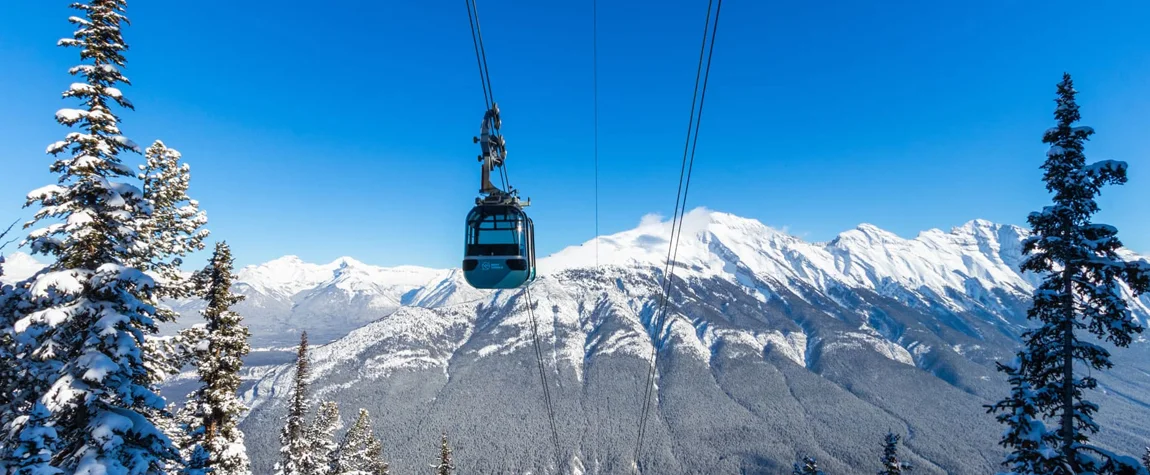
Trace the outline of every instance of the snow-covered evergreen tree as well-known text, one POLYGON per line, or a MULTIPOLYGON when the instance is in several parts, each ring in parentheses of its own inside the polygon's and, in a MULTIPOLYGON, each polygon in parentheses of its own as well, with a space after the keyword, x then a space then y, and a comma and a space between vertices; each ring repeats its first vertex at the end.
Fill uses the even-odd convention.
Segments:
POLYGON ((823 473, 818 467, 816 459, 804 456, 801 464, 796 462, 793 466, 792 475, 823 475, 823 473))
POLYGON ((7 443, 13 444, 4 459, 0 459, 0 468, 5 469, 4 474, 19 475, 46 475, 64 473, 51 465, 51 459, 57 446, 57 433, 54 427, 48 425, 49 410, 42 404, 36 401, 28 415, 17 417, 16 425, 22 428, 18 436, 7 443))
POLYGON ((435 469, 435 475, 450 475, 455 469, 452 458, 452 450, 449 445, 446 431, 443 431, 441 438, 441 445, 438 463, 431 466, 435 469))
POLYGON ((1110 354, 1105 348, 1080 338, 1085 332, 1120 347, 1128 346, 1134 334, 1143 331, 1133 317, 1123 294, 1124 285, 1137 295, 1150 290, 1150 264, 1126 262, 1115 253, 1121 246, 1115 227, 1091 222, 1092 215, 1100 209, 1094 200, 1104 186, 1126 183, 1127 163, 1110 160, 1087 164, 1083 151, 1084 143, 1094 132, 1090 127, 1075 126, 1080 117, 1072 81, 1067 73, 1057 88, 1056 126, 1046 131, 1042 141, 1051 145, 1043 168, 1047 191, 1054 193, 1053 204, 1028 216, 1033 233, 1023 244, 1024 260, 1020 269, 1043 275, 1043 282, 1035 291, 1028 317, 1040 321, 1043 325, 1024 334, 1026 344, 1023 373, 1035 390, 1034 400, 1043 414, 1058 420, 1057 443, 1066 462, 1077 472, 1095 471, 1118 461, 1108 453, 1089 445, 1089 437, 1099 429, 1092 417, 1099 406, 1084 399, 1084 391, 1095 388, 1095 378, 1074 373, 1077 362, 1094 371, 1111 367, 1110 354))
POLYGON ((297 353, 296 369, 293 382, 292 393, 289 400, 287 420, 281 432, 281 447, 280 451, 281 459, 276 465, 275 470, 276 475, 311 475, 306 471, 308 467, 314 467, 317 462, 312 459, 312 453, 306 435, 307 408, 309 404, 308 391, 309 365, 307 333, 303 331, 297 353))
POLYGON ((1009 451, 1003 463, 1007 470, 1005 475, 1034 475, 1058 473, 1067 473, 1068 467, 1063 456, 1056 448, 1057 435, 1047 430, 1042 418, 1037 399, 1038 395, 1022 371, 1026 365, 1022 360, 1027 355, 1023 352, 1009 364, 997 363, 998 370, 1007 374, 1012 393, 1006 398, 991 406, 986 406, 989 412, 997 412, 996 420, 1007 426, 999 443, 1009 451))
POLYGON ((154 273, 158 279, 157 293, 160 298, 184 298, 193 294, 192 285, 179 272, 183 259, 188 253, 203 249, 208 230, 202 228, 207 222, 206 214, 198 208, 198 202, 189 198, 187 194, 190 178, 190 166, 180 162, 181 154, 158 140, 145 151, 146 163, 140 166, 143 196, 153 211, 149 216, 141 218, 138 224, 143 257, 140 266, 154 273))
MULTIPOLYGON (((200 344, 207 341, 205 324, 197 324, 174 335, 160 337, 150 336, 146 339, 144 350, 145 364, 149 369, 153 384, 159 384, 180 372, 182 368, 197 361, 195 353, 200 344)), ((169 437, 174 447, 181 451, 186 461, 190 456, 188 427, 195 427, 198 417, 193 413, 194 409, 182 404, 179 408, 168 408, 154 412, 153 419, 158 429, 169 437)), ((176 473, 181 470, 180 461, 172 461, 164 473, 176 473)))
POLYGON ((189 454, 185 455, 186 461, 184 466, 178 471, 179 475, 205 475, 215 472, 209 468, 211 455, 208 452, 202 445, 197 444, 193 446, 189 454))
MULTIPOLYGON (((189 165, 180 163, 180 153, 157 141, 145 151, 146 163, 139 166, 144 201, 153 211, 148 215, 137 217, 134 224, 138 238, 133 265, 145 270, 156 280, 155 294, 157 299, 190 297, 193 293, 193 283, 182 275, 179 268, 188 252, 204 249, 203 241, 209 233, 203 227, 207 222, 206 214, 198 209, 198 203, 187 196, 190 174, 189 165)), ((179 372, 190 360, 182 347, 180 337, 150 338, 144 348, 145 363, 159 382, 179 372)), ((167 307, 157 307, 156 320, 162 322, 175 321, 178 315, 167 307)), ((156 417, 164 419, 160 424, 170 431, 175 425, 171 415, 165 411, 156 417)), ((166 431, 171 436, 184 436, 166 431)))
POLYGON ((897 449, 901 436, 888 431, 885 437, 884 442, 884 447, 882 459, 882 468, 877 475, 899 475, 905 472, 913 471, 912 465, 901 461, 898 456, 897 449))
POLYGON ((334 438, 334 433, 338 427, 339 419, 338 404, 332 401, 328 401, 320 404, 314 420, 305 433, 310 450, 313 465, 305 467, 306 473, 314 475, 326 475, 331 472, 331 460, 338 446, 334 438))
MULTIPOLYGON (((18 301, 17 294, 17 287, 0 283, 0 434, 2 434, 15 415, 23 411, 11 406, 17 400, 13 393, 20 382, 17 367, 16 347, 14 339, 14 318, 18 301)), ((0 277, 4 276, 4 265, 5 259, 2 253, 5 247, 13 241, 8 238, 15 224, 15 222, 0 233, 0 277)), ((0 455, 4 454, 9 438, 0 438, 0 455)))
POLYGON ((9 427, 11 439, 49 448, 47 426, 56 431, 51 466, 68 473, 148 474, 162 471, 167 462, 178 457, 169 439, 154 426, 154 413, 165 408, 164 400, 156 393, 142 354, 146 336, 156 332, 155 281, 134 264, 141 241, 133 223, 152 212, 139 188, 124 180, 135 180, 134 170, 122 163, 121 154, 140 150, 121 134, 113 107, 133 108, 116 85, 128 82, 119 69, 126 64, 122 53, 127 47, 120 32, 126 0, 92 0, 71 5, 84 14, 68 19, 78 27, 72 37, 59 40, 60 46, 80 48, 81 63, 69 72, 84 79, 63 92, 63 97, 82 100, 81 109, 62 109, 55 114, 58 123, 79 128, 46 149, 57 158, 49 169, 58 176, 56 183, 30 192, 27 205, 40 205, 30 226, 41 223, 26 239, 33 252, 52 256, 56 260, 32 282, 13 335, 20 354, 21 387, 26 388, 17 409, 30 417, 39 406, 47 412, 40 417, 21 418, 9 427), (30 423, 42 418, 43 424, 30 423))
POLYGON ((345 434, 333 455, 331 463, 334 474, 343 475, 362 471, 366 471, 371 461, 367 453, 370 443, 374 438, 370 417, 368 411, 361 408, 357 418, 345 434))
POLYGON ((1150 447, 1147 447, 1145 452, 1142 457, 1142 462, 1146 470, 1150 473, 1150 447))
POLYGON ((208 455, 202 465, 217 475, 250 475, 250 466, 245 447, 243 434, 237 427, 239 417, 246 409, 239 399, 237 393, 241 382, 239 374, 243 364, 242 358, 250 352, 248 329, 243 325, 241 316, 230 309, 243 298, 232 293, 233 272, 233 260, 229 246, 223 241, 216 244, 209 266, 195 274, 193 279, 204 297, 206 305, 201 314, 206 322, 198 333, 204 339, 198 344, 195 358, 201 387, 191 394, 181 415, 181 431, 188 436, 181 441, 181 449, 189 459, 198 449, 208 455))
POLYGON ((369 475, 389 475, 389 465, 384 459, 382 453, 382 442, 378 439, 373 437, 369 442, 366 452, 367 457, 370 461, 366 471, 369 475))
POLYGON ((382 457, 382 443, 373 435, 372 424, 368 411, 364 409, 360 409, 358 417, 342 439, 337 449, 333 453, 331 464, 334 475, 386 475, 389 471, 389 467, 382 457))
MULTIPOLYGON (((194 362, 194 346, 205 338, 188 340, 187 334, 197 334, 203 331, 203 325, 198 325, 192 328, 183 330, 176 335, 162 336, 147 335, 143 349, 143 358, 152 384, 157 385, 180 373, 182 368, 194 362)), ((188 435, 183 426, 178 420, 180 410, 167 407, 161 410, 151 411, 151 417, 157 428, 167 435, 177 449, 184 446, 188 435)), ((176 469, 174 465, 167 470, 174 473, 176 469)))

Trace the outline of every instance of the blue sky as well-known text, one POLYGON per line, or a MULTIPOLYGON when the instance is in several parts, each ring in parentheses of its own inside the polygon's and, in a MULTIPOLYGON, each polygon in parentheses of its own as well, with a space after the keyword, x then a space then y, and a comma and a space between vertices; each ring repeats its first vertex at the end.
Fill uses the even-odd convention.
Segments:
MULTIPOLYGON (((1024 225, 1027 213, 1048 203, 1038 167, 1045 155, 1041 132, 1052 125, 1054 87, 1064 70, 1075 76, 1084 122, 1099 131, 1087 147, 1088 158, 1130 162, 1130 184, 1105 190, 1098 220, 1116 225, 1129 247, 1150 254, 1150 35, 1150 4, 1141 1, 1081 2, 990 1, 786 2, 729 1, 724 4, 689 203, 750 217, 810 240, 826 240, 865 221, 910 238, 928 228, 948 229, 976 217, 1024 225)), ((180 150, 193 169, 192 193, 209 213, 214 238, 229 240, 241 266, 290 254, 321 263, 345 254, 373 264, 456 265, 461 253, 462 221, 479 187, 474 136, 484 109, 464 6, 460 2, 278 1, 249 0, 194 9, 180 2, 129 2, 127 94, 138 110, 122 112, 124 133, 144 146, 157 138, 180 150)), ((541 255, 588 240, 594 235, 592 136, 591 3, 479 0, 495 95, 503 108, 511 181, 531 199, 541 255)), ((633 228, 646 213, 671 214, 706 1, 623 0, 599 2, 600 230, 605 234, 633 228)), ((65 71, 78 61, 78 51, 53 46, 70 32, 68 0, 0 3, 0 222, 31 216, 22 206, 25 192, 53 181, 43 149, 68 131, 53 121, 54 110, 74 105, 58 96, 73 80, 65 71)))

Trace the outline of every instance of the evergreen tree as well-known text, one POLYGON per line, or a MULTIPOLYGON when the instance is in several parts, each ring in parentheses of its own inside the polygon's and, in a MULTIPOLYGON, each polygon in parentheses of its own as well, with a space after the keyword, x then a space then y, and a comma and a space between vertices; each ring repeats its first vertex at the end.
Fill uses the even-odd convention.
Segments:
MULTIPOLYGON (((157 299, 171 299, 186 298, 193 295, 193 283, 182 275, 179 268, 187 254, 204 248, 203 242, 209 233, 203 228, 207 220, 206 214, 198 209, 198 203, 186 196, 191 174, 189 166, 179 162, 181 155, 158 140, 145 151, 146 161, 137 177, 141 180, 144 203, 152 210, 149 214, 137 217, 134 224, 138 238, 133 265, 145 270, 156 280, 155 295, 157 299)), ((173 351, 173 337, 166 337, 162 340, 145 345, 145 362, 161 380, 179 371, 188 362, 180 357, 182 353, 173 351)), ((173 310, 161 306, 156 309, 156 320, 162 322, 174 322, 178 316, 173 310)))
POLYGON ((1123 261, 1116 252, 1121 246, 1115 227, 1091 222, 1092 215, 1099 209, 1095 199, 1103 186, 1125 184, 1127 163, 1108 160, 1087 165, 1082 145, 1094 132, 1090 127, 1074 126, 1080 117, 1072 81, 1067 73, 1058 87, 1055 116, 1058 125, 1046 131, 1042 141, 1051 145, 1043 168, 1047 191, 1054 193, 1053 204, 1028 216, 1033 233, 1023 244, 1024 260, 1020 269, 1043 275, 1043 281, 1037 289, 1027 317, 1041 321, 1042 326, 1024 333, 1026 364, 1021 370, 1036 392, 1034 400, 1043 414, 1059 421, 1056 437, 1063 460, 1076 472, 1096 471, 1119 462, 1111 454, 1089 445, 1089 437, 1099 429, 1092 417, 1099 406, 1084 399, 1084 391, 1096 388, 1096 380, 1089 376, 1082 377, 1073 371, 1077 361, 1093 371, 1112 367, 1109 352, 1103 347, 1079 338, 1083 331, 1122 348, 1128 346, 1134 334, 1143 331, 1132 316, 1122 292, 1123 284, 1137 296, 1150 289, 1150 265, 1144 261, 1133 263, 1123 261))
POLYGON ((1003 463, 1008 470, 1006 474, 1019 475, 1035 475, 1059 473, 1069 473, 1065 460, 1056 448, 1057 434, 1048 431, 1042 419, 1037 399, 1038 395, 1022 371, 1026 365, 1023 361, 1027 353, 1020 353, 1011 364, 997 363, 998 370, 1007 374, 1011 390, 1011 395, 991 406, 986 406, 989 412, 999 412, 995 419, 1008 427, 999 443, 1009 451, 1003 463))
POLYGON ((281 460, 276 464, 275 471, 276 475, 311 475, 305 470, 309 467, 314 467, 316 462, 312 460, 311 448, 308 443, 305 432, 308 406, 308 387, 309 369, 307 333, 303 331, 297 354, 297 360, 291 396, 289 400, 287 421, 281 432, 281 460))
POLYGON ((382 442, 374 437, 370 440, 366 450, 366 454, 370 462, 367 467, 366 472, 371 475, 389 475, 389 464, 384 461, 382 454, 382 442))
POLYGON ((238 374, 243 364, 242 358, 250 352, 248 329, 243 325, 241 315, 229 309, 243 298, 231 292, 233 261, 230 250, 225 241, 216 244, 209 266, 194 275, 193 279, 204 295, 206 306, 201 313, 207 323, 197 332, 203 339, 195 358, 201 386, 189 396, 181 418, 181 432, 188 435, 180 442, 186 458, 200 450, 208 455, 202 466, 219 475, 250 475, 250 465, 246 453, 243 434, 237 427, 239 417, 246 409, 240 401, 237 394, 241 381, 238 374))
POLYGON ((816 459, 804 456, 802 460, 802 464, 796 463, 793 466, 792 475, 823 475, 823 473, 818 467, 816 459))
POLYGON ((215 471, 209 468, 211 456, 205 448, 198 444, 193 446, 189 454, 185 455, 187 462, 179 471, 179 475, 206 475, 215 471))
POLYGON ((899 458, 897 452, 897 445, 902 437, 889 431, 884 439, 884 448, 882 460, 882 468, 877 475, 899 475, 905 472, 910 472, 913 468, 911 464, 902 462, 899 458))
POLYGON ((333 472, 338 475, 344 475, 361 472, 372 472, 373 464, 378 462, 379 454, 372 454, 373 442, 378 442, 373 435, 369 413, 364 409, 360 409, 358 417, 342 439, 332 458, 333 472))
POLYGON ((126 0, 92 0, 71 5, 84 14, 68 19, 78 27, 72 37, 59 40, 60 46, 80 48, 81 63, 69 72, 84 79, 63 92, 63 97, 82 100, 83 109, 62 109, 55 114, 59 123, 80 128, 46 149, 57 158, 49 169, 58 176, 57 183, 30 192, 27 205, 40 205, 30 226, 45 223, 27 237, 32 252, 54 256, 55 262, 37 276, 18 316, 20 320, 13 335, 19 355, 22 395, 8 433, 11 439, 52 451, 51 466, 64 472, 141 474, 158 472, 178 456, 169 439, 155 427, 154 414, 166 405, 156 392, 142 354, 146 336, 156 333, 155 281, 135 264, 142 241, 133 224, 151 212, 139 188, 123 180, 136 178, 132 169, 122 163, 121 154, 140 151, 136 145, 121 134, 113 107, 133 108, 116 85, 128 82, 119 70, 125 65, 123 51, 127 48, 120 31, 126 0))
POLYGON ((1142 458, 1142 462, 1146 470, 1150 473, 1150 447, 1147 447, 1145 452, 1142 458))
POLYGON ((327 475, 331 470, 330 462, 337 447, 334 437, 334 433, 337 428, 339 420, 339 414, 337 402, 328 401, 320 404, 314 421, 308 428, 306 435, 311 454, 313 465, 306 467, 306 473, 317 475, 327 475))
MULTIPOLYGON (((162 298, 186 298, 193 294, 192 284, 179 273, 179 268, 188 253, 204 249, 204 240, 210 232, 203 228, 207 221, 206 213, 198 209, 198 202, 189 198, 187 194, 190 178, 190 167, 185 163, 180 163, 181 154, 158 140, 145 151, 146 163, 140 166, 143 196, 152 209, 151 214, 139 220, 138 224, 142 249, 140 253, 145 257, 140 263, 142 267, 156 274, 158 282, 156 293, 162 298)), ((160 314, 175 318, 169 310, 160 314)))
MULTIPOLYGON (((17 295, 20 289, 16 286, 8 285, 0 282, 0 434, 5 433, 5 429, 17 413, 24 412, 13 406, 17 399, 15 395, 20 378, 16 368, 18 364, 14 334, 14 317, 19 299, 17 295)), ((15 222, 0 233, 0 251, 1 251, 14 240, 5 240, 15 225, 15 222)), ((0 455, 4 454, 7 446, 8 438, 0 438, 0 455)), ((4 276, 4 255, 0 253, 0 277, 4 276)))
MULTIPOLYGON (((149 380, 154 385, 158 385, 180 372, 183 367, 195 361, 191 355, 191 349, 184 340, 183 334, 195 329, 186 329, 176 335, 159 337, 150 335, 146 336, 143 348, 143 357, 145 366, 148 370, 149 380)), ((179 449, 186 446, 188 435, 182 422, 178 419, 180 410, 173 413, 173 408, 166 407, 162 409, 149 411, 149 416, 153 421, 157 428, 171 440, 173 447, 179 449)), ((176 473, 180 468, 178 461, 170 461, 164 473, 176 473)))
POLYGON ((35 403, 29 415, 17 417, 17 425, 23 427, 18 437, 10 442, 13 446, 4 459, 0 461, 0 468, 6 468, 5 474, 18 475, 47 475, 63 473, 60 469, 51 466, 51 459, 57 443, 57 433, 54 427, 46 425, 50 413, 43 404, 35 403))
MULTIPOLYGON (((154 384, 159 384, 179 373, 183 367, 197 362, 196 355, 198 346, 208 340, 204 324, 198 324, 190 328, 182 330, 175 335, 160 337, 148 337, 145 346, 145 362, 149 369, 154 384)), ((154 420, 157 428, 169 437, 174 447, 178 449, 186 460, 192 455, 189 428, 198 426, 201 418, 194 412, 196 408, 187 404, 174 408, 154 411, 154 420)), ((178 473, 181 469, 179 461, 171 461, 164 473, 178 473)), ((191 394, 187 399, 192 400, 191 394)))
POLYGON ((452 450, 449 446, 446 431, 443 431, 441 439, 441 448, 438 463, 431 466, 435 469, 435 475, 450 475, 455 468, 452 459, 452 450))

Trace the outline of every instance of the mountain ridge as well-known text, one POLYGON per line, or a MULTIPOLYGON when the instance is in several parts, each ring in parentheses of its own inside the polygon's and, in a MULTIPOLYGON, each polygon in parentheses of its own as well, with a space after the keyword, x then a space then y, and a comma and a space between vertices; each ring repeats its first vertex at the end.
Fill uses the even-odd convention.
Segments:
MULTIPOLYGON (((901 295, 905 298, 932 298, 955 310, 969 310, 948 295, 984 291, 987 305, 997 305, 990 289, 998 289, 1021 296, 1028 295, 1038 282, 1038 276, 1018 272, 1021 240, 1029 233, 1025 228, 974 219, 945 231, 936 228, 923 231, 913 238, 904 238, 865 222, 823 243, 811 243, 755 220, 699 207, 685 214, 675 272, 695 277, 716 276, 747 283, 756 280, 748 272, 778 280, 785 286, 790 282, 802 282, 824 293, 839 285, 901 295)), ((306 329, 321 341, 329 341, 405 306, 435 307, 482 299, 486 292, 466 286, 458 269, 440 269, 410 265, 389 267, 373 266, 344 255, 326 264, 309 263, 292 254, 260 264, 245 266, 237 271, 236 291, 248 298, 239 307, 260 345, 291 344, 290 336, 306 329)), ((670 223, 650 214, 635 228, 570 246, 539 260, 540 276, 593 266, 662 267, 667 257, 670 223)), ((25 253, 10 253, 3 281, 12 282, 31 275, 39 262, 25 253)), ((181 313, 195 313, 201 304, 194 299, 167 303, 181 313)), ((1150 297, 1136 302, 1142 311, 1150 314, 1150 297)), ((165 333, 190 325, 187 320, 165 327, 165 333)), ((1124 258, 1145 258, 1125 249, 1124 258)))
MULTIPOLYGON (((387 456, 397 470, 415 471, 441 429, 449 429, 456 441, 457 464, 468 473, 631 473, 636 414, 653 350, 658 353, 645 473, 784 473, 800 454, 815 455, 831 474, 872 470, 874 446, 888 428, 905 435, 904 455, 926 473, 987 473, 1001 460, 997 424, 980 407, 1006 393, 993 362, 1011 357, 1028 322, 1025 313, 1037 276, 1018 272, 1025 229, 976 219, 944 231, 932 228, 906 239, 865 222, 823 243, 812 243, 754 220, 698 208, 684 216, 665 326, 656 329, 671 223, 649 215, 635 228, 564 248, 542 260, 530 303, 521 289, 497 291, 471 289, 458 269, 372 266, 345 256, 326 264, 312 264, 292 255, 240 269, 234 290, 248 298, 235 307, 251 328, 256 351, 247 360, 243 397, 251 409, 242 422, 256 473, 269 472, 278 452, 278 434, 293 371, 288 349, 305 329, 313 343, 313 398, 368 409, 379 422, 387 456), (554 466, 533 347, 536 327, 560 429, 562 466, 554 466)), ((1103 444, 1125 450, 1150 431, 1138 422, 1150 418, 1150 345, 1142 338, 1130 349, 1116 352, 1117 368, 1099 376, 1103 444)), ((165 333, 197 322, 198 300, 166 302, 184 316, 165 333)), ((165 394, 183 395, 196 380, 188 374, 171 382, 165 394)), ((1150 320, 1150 296, 1143 296, 1132 309, 1141 323, 1150 320)), ((14 268, 29 274, 32 260, 13 254, 14 268)), ((1144 258, 1124 249, 1125 258, 1144 258)))
MULTIPOLYGON (((1025 325, 1029 293, 1037 279, 1016 272, 1024 229, 979 221, 906 240, 869 225, 846 231, 831 243, 813 244, 738 216, 697 210, 687 214, 678 254, 666 325, 655 328, 670 223, 647 219, 635 229, 599 238, 599 266, 594 265, 594 241, 566 248, 542 260, 530 303, 521 289, 480 292, 450 278, 435 286, 446 305, 406 305, 314 350, 312 387, 316 398, 368 409, 386 423, 385 444, 394 467, 416 470, 423 452, 421 437, 430 440, 445 427, 461 441, 456 458, 471 473, 565 473, 578 466, 585 473, 629 473, 633 424, 653 350, 659 352, 651 427, 651 453, 643 460, 646 473, 774 473, 785 470, 800 453, 818 456, 831 474, 871 469, 870 448, 889 427, 906 435, 906 456, 928 473, 987 473, 1002 457, 996 440, 1001 429, 981 407, 1005 393, 993 362, 1012 356, 1025 325), (562 466, 553 465, 533 350, 536 327, 563 442, 562 466)), ((1120 366, 1098 377, 1106 390, 1095 396, 1103 406, 1101 443, 1131 451, 1132 441, 1150 434, 1136 422, 1149 416, 1147 345, 1141 341, 1115 354, 1120 366)), ((293 368, 282 364, 266 371, 243 395, 253 409, 244 422, 245 430, 271 434, 279 427, 293 368)), ((278 449, 274 438, 249 438, 254 465, 271 464, 278 449)), ((1140 322, 1148 319, 1145 296, 1134 309, 1140 322)))

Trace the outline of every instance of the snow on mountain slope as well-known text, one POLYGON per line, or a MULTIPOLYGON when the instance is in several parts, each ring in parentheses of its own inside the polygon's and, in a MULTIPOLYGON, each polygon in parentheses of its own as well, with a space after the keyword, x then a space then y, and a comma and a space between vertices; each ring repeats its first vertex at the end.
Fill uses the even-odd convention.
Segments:
MULTIPOLYGON (((697 209, 685 220, 666 326, 661 333, 654 330, 670 224, 648 217, 636 229, 600 238, 599 267, 594 266, 594 242, 569 248, 540 261, 540 278, 529 288, 535 323, 524 290, 476 291, 451 272, 408 295, 411 304, 314 350, 312 378, 315 397, 369 410, 388 422, 385 444, 397 469, 419 470, 424 439, 445 427, 475 449, 460 448, 456 460, 470 473, 564 473, 545 456, 523 460, 519 453, 549 453, 537 370, 534 329, 554 399, 562 443, 592 473, 626 473, 634 420, 653 351, 659 349, 653 412, 651 473, 775 473, 799 452, 815 453, 837 473, 861 473, 870 463, 850 456, 870 449, 847 449, 858 441, 877 440, 889 426, 911 434, 904 449, 925 473, 985 473, 1001 455, 995 440, 1001 429, 981 407, 1002 390, 993 362, 1012 353, 1033 277, 1017 273, 1023 229, 976 220, 947 232, 932 230, 908 240, 864 224, 827 243, 808 243, 748 219, 697 209)), ((247 432, 272 435, 282 423, 283 403, 294 370, 283 364, 244 395, 255 408, 243 423, 247 432)), ((1139 394, 1150 386, 1136 377, 1146 364, 1114 377, 1101 376, 1116 394, 1139 394)), ((1147 399, 1136 397, 1108 405, 1107 420, 1146 417, 1147 399)), ((248 439, 256 466, 268 468, 278 447, 271 437, 248 439)), ((1103 443, 1127 443, 1144 433, 1135 427, 1102 434, 1103 443)), ((1146 354, 1146 345, 1141 343, 1131 354, 1146 354)))
MULTIPOLYGON (((253 338, 261 344, 273 345, 290 344, 298 335, 298 331, 309 331, 319 344, 342 336, 359 327, 388 315, 405 306, 437 306, 454 304, 453 298, 466 297, 467 291, 457 296, 432 294, 430 289, 440 288, 453 280, 457 271, 408 266, 386 268, 365 264, 349 257, 341 257, 328 264, 305 263, 296 256, 288 256, 259 265, 248 266, 238 271, 235 291, 247 298, 236 307, 253 331, 253 338)), ((181 302, 189 310, 198 302, 181 302)))
POLYGON ((388 268, 367 265, 349 257, 341 257, 328 264, 314 264, 302 262, 297 256, 286 256, 260 265, 246 266, 237 272, 237 281, 242 282, 259 292, 290 297, 306 290, 313 290, 318 287, 333 287, 348 293, 388 293, 398 289, 409 289, 426 284, 442 271, 414 266, 403 266, 388 268))
MULTIPOLYGON (((290 257, 243 269, 235 288, 249 298, 237 308, 259 337, 284 345, 307 329, 313 342, 313 393, 316 399, 337 401, 346 408, 365 407, 387 424, 384 442, 397 469, 418 470, 422 465, 422 438, 445 427, 462 440, 457 459, 467 473, 558 473, 547 456, 523 458, 521 453, 549 454, 536 361, 536 332, 564 444, 590 473, 626 473, 634 419, 653 351, 659 350, 653 405, 651 473, 775 473, 799 452, 814 453, 837 473, 860 473, 871 462, 853 457, 891 426, 911 434, 904 449, 925 473, 985 473, 1001 455, 995 440, 1000 429, 980 406, 1002 392, 993 363, 1014 351, 1035 277, 1017 272, 1024 229, 976 220, 948 231, 930 230, 908 240, 864 223, 826 243, 809 243, 749 219, 697 208, 685 218, 665 328, 655 331, 670 224, 649 216, 635 229, 599 238, 599 264, 595 266, 594 241, 565 249, 540 261, 540 278, 530 288, 532 313, 524 290, 488 291, 469 288, 458 269, 378 268, 345 258, 319 266, 290 257), (967 436, 952 443, 956 430, 967 436)), ((278 450, 276 439, 293 368, 279 359, 243 394, 253 409, 244 423, 255 469, 268 472, 278 450)), ((1099 376, 1115 395, 1142 394, 1150 387, 1136 371, 1150 371, 1144 363, 1125 374, 1099 376)), ((1112 404, 1106 421, 1146 417, 1150 401, 1135 395, 1112 404)), ((1105 444, 1134 440, 1146 432, 1133 427, 1102 435, 1105 444)), ((1141 320, 1150 316, 1142 305, 1134 310, 1141 320)), ((1141 342, 1131 355, 1150 354, 1141 342)))
MULTIPOLYGON (((957 301, 949 295, 955 293, 968 295, 978 301, 978 290, 999 289, 1017 295, 1029 294, 1035 282, 1033 277, 1018 272, 1020 243, 1027 233, 1022 228, 976 220, 947 232, 935 229, 924 232, 914 239, 905 239, 868 224, 847 231, 825 244, 808 243, 755 221, 698 207, 686 215, 676 258, 676 275, 721 276, 729 280, 742 281, 748 276, 771 280, 793 290, 790 282, 801 282, 825 293, 837 286, 863 288, 894 297, 907 290, 920 297, 939 301, 956 310, 970 309, 970 302, 957 301)), ((637 229, 599 238, 599 262, 621 266, 661 266, 666 258, 671 223, 647 216, 637 229)), ((540 272, 544 274, 583 266, 594 260, 595 242, 591 241, 580 246, 568 248, 540 261, 540 272)))
MULTIPOLYGON (((837 288, 866 289, 891 298, 936 303, 957 312, 981 307, 1020 320, 1017 308, 1012 315, 1004 300, 1028 296, 1038 277, 1018 272, 1025 229, 976 219, 946 232, 934 228, 908 240, 865 223, 843 233, 828 243, 809 243, 753 220, 700 208, 686 213, 676 260, 676 275, 701 278, 718 277, 742 285, 764 302, 776 293, 770 287, 777 286, 805 299, 811 288, 833 299, 837 288)), ((443 270, 411 266, 385 268, 366 264, 345 256, 326 264, 307 263, 295 256, 287 256, 239 270, 235 291, 248 297, 237 308, 245 317, 258 343, 272 345, 290 344, 301 329, 311 331, 317 342, 329 341, 406 306, 431 308, 466 304, 489 298, 492 292, 469 287, 458 269, 443 270)), ((644 217, 636 229, 598 238, 599 262, 604 265, 664 269, 671 224, 653 215, 644 217)), ((596 261, 594 240, 539 260, 540 275, 588 267, 596 261)), ((3 279, 10 282, 29 276, 43 265, 26 254, 10 254, 3 279)), ((168 302, 176 310, 191 316, 164 331, 193 324, 199 301, 168 302)), ((1135 306, 1144 313, 1150 313, 1150 296, 1144 296, 1135 306)), ((1123 249, 1123 258, 1142 258, 1123 249)))
POLYGON ((331 278, 333 269, 339 265, 339 259, 328 265, 321 265, 306 263, 296 256, 288 255, 259 265, 247 266, 237 272, 237 281, 243 282, 255 291, 271 295, 279 295, 290 297, 303 290, 317 285, 322 282, 331 278))

